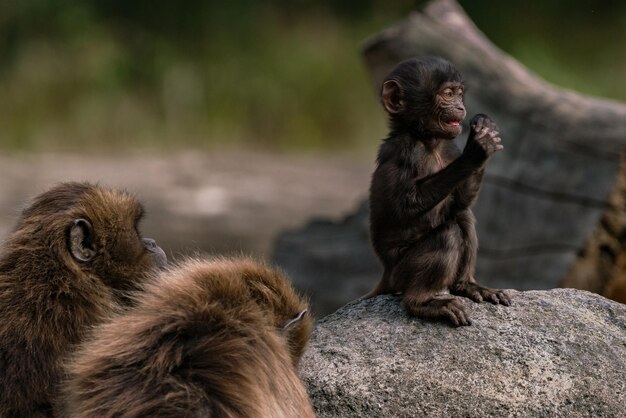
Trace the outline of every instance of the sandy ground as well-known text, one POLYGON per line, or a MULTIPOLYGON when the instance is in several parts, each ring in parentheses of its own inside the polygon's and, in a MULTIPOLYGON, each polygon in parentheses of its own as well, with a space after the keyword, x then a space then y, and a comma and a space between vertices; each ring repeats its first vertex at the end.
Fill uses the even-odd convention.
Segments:
POLYGON ((219 153, 187 152, 164 156, 90 156, 67 154, 49 154, 4 156, 0 157, 0 236, 5 237, 12 227, 20 211, 30 198, 57 183, 65 181, 90 181, 113 187, 124 188, 136 194, 148 210, 142 229, 145 235, 156 239, 171 258, 199 252, 217 254, 241 253, 267 257, 271 254, 274 237, 281 231, 301 226, 312 217, 338 218, 353 209, 359 200, 366 195, 373 163, 362 159, 313 155, 276 155, 253 153, 219 153))

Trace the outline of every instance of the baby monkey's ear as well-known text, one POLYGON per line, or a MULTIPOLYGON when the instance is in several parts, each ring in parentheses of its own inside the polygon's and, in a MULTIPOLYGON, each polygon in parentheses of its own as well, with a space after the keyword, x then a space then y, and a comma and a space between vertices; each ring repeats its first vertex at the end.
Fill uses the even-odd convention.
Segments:
POLYGON ((399 83, 395 80, 388 80, 383 83, 381 95, 381 99, 384 109, 390 114, 396 114, 404 110, 404 100, 402 99, 403 93, 402 89, 399 83))

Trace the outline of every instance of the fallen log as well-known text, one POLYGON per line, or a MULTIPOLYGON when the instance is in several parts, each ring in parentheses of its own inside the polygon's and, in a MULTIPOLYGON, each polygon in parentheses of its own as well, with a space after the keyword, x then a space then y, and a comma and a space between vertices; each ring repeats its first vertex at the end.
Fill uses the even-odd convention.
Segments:
MULTIPOLYGON (((626 143, 626 105, 619 102, 586 96, 548 84, 490 42, 479 30, 454 0, 434 0, 422 10, 367 40, 363 50, 366 63, 377 90, 385 75, 400 61, 413 56, 438 55, 452 61, 464 77, 467 88, 466 103, 468 114, 487 113, 499 126, 505 150, 490 160, 479 199, 474 208, 480 244, 476 276, 480 282, 495 287, 525 289, 548 289, 564 284, 603 293, 616 284, 605 274, 598 274, 598 263, 590 258, 601 253, 603 231, 612 237, 610 248, 614 268, 621 263, 619 255, 626 245, 626 221, 622 196, 626 188, 615 183, 619 176, 625 176, 626 168, 620 171, 620 155, 626 143), (607 226, 599 221, 608 217, 622 219, 607 226), (580 273, 583 265, 588 273, 580 273)), ((354 234, 346 234, 345 222, 334 229, 324 226, 326 241, 314 227, 291 233, 279 239, 276 258, 296 279, 315 293, 314 281, 319 279, 318 272, 301 269, 313 255, 328 282, 337 283, 348 279, 368 282, 366 286, 344 285, 350 288, 367 287, 378 279, 379 267, 368 268, 371 274, 354 274, 346 271, 341 254, 329 254, 328 260, 320 258, 320 251, 311 247, 324 240, 339 248, 344 235, 353 240, 343 245, 361 254, 362 265, 374 265, 373 254, 364 243, 354 243, 354 234), (287 250, 296 237, 301 246, 295 250, 287 250), (306 234, 317 237, 310 245, 306 244, 306 234)), ((366 218, 352 224, 366 229, 366 218)), ((361 230, 362 239, 367 240, 367 230, 361 230)), ((367 211, 362 211, 360 216, 367 217, 367 211)), ((462 134, 460 145, 466 140, 462 134)))

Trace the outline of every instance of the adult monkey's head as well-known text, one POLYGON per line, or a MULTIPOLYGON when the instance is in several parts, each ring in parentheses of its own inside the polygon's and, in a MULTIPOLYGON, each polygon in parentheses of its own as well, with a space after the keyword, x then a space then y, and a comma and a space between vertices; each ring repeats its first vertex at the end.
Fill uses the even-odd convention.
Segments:
POLYGON ((451 63, 439 57, 423 57, 406 60, 397 65, 385 79, 381 91, 381 101, 390 118, 391 129, 396 134, 408 133, 418 139, 429 139, 433 138, 452 139, 461 133, 461 121, 465 118, 466 114, 463 102, 464 84, 460 74, 451 63))
POLYGON ((79 278, 88 276, 103 283, 114 290, 124 291, 133 289, 144 276, 158 269, 164 268, 167 263, 166 255, 153 239, 142 237, 139 231, 139 225, 144 213, 143 207, 134 196, 126 192, 107 188, 88 183, 67 182, 57 185, 34 199, 30 206, 25 209, 17 227, 15 240, 24 240, 31 246, 41 247, 42 254, 31 262, 36 266, 48 266, 44 262, 47 258, 56 259, 54 269, 69 270, 79 278))

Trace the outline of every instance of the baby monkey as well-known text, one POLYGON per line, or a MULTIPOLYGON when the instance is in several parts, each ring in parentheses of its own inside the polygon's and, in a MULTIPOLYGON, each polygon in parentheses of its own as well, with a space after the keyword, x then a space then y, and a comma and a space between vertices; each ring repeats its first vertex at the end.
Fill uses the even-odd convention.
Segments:
POLYGON ((370 189, 370 229, 373 248, 384 266, 383 276, 379 284, 367 297, 388 293, 402 293, 404 306, 410 314, 421 318, 450 320, 456 326, 472 324, 458 296, 464 296, 476 302, 487 301, 496 304, 510 305, 510 296, 503 291, 484 287, 475 282, 474 273, 478 243, 475 228, 475 219, 470 208, 477 198, 487 161, 492 154, 503 149, 496 125, 489 117, 480 113, 472 118, 468 140, 462 153, 452 140, 461 133, 461 121, 467 116, 463 102, 464 85, 459 72, 446 60, 434 56, 406 60, 396 66, 384 81, 381 94, 382 104, 389 116, 390 134, 380 147, 370 189))

